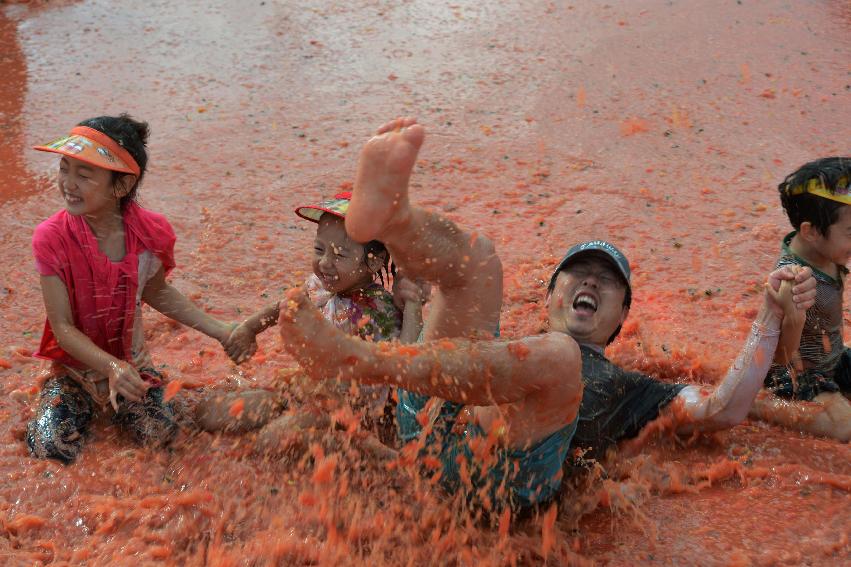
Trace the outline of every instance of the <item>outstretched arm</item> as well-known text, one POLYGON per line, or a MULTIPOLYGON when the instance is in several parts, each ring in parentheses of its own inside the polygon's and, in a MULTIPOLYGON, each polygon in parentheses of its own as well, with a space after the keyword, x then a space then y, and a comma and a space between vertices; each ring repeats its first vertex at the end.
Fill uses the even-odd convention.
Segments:
POLYGON ((279 303, 276 302, 256 312, 235 328, 223 345, 228 356, 237 364, 249 359, 257 351, 256 335, 276 324, 279 316, 279 303))
POLYGON ((289 291, 282 302, 279 323, 284 346, 310 376, 320 379, 336 376, 343 380, 370 384, 387 383, 429 396, 438 397, 470 405, 487 405, 519 402, 531 396, 546 396, 559 389, 566 389, 579 395, 582 387, 579 378, 581 370, 581 355, 576 342, 565 335, 551 333, 510 342, 461 339, 443 339, 414 346, 364 341, 341 332, 323 318, 301 288, 289 291))
POLYGON ((687 386, 678 395, 690 420, 679 427, 679 432, 689 432, 694 430, 709 431, 729 428, 739 423, 746 417, 771 365, 781 332, 781 325, 787 316, 796 319, 815 302, 815 281, 810 270, 801 275, 789 268, 781 268, 771 273, 766 284, 765 301, 757 316, 743 349, 721 383, 710 394, 695 386, 687 386))
POLYGON ((224 344, 232 330, 231 326, 212 317, 199 308, 174 287, 165 281, 164 271, 161 269, 150 279, 143 290, 142 299, 152 307, 164 315, 187 326, 215 339, 224 344))

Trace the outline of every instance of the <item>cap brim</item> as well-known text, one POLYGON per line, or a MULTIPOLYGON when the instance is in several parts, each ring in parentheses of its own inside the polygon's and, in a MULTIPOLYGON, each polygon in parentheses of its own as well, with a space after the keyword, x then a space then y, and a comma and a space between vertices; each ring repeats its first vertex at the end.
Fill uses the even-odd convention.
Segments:
POLYGON ((328 213, 341 218, 345 218, 344 215, 336 211, 320 207, 321 206, 303 206, 295 209, 295 213, 300 217, 309 221, 318 223, 323 214, 328 213))
POLYGON ((34 150, 60 154, 83 162, 93 166, 117 172, 134 174, 134 172, 127 164, 107 148, 84 136, 77 134, 62 137, 46 144, 34 146, 34 150))
POLYGON ((349 203, 349 199, 335 198, 323 201, 316 205, 312 205, 302 206, 295 209, 295 213, 300 217, 313 222, 319 223, 322 214, 327 213, 331 214, 340 218, 344 218, 348 209, 349 203))

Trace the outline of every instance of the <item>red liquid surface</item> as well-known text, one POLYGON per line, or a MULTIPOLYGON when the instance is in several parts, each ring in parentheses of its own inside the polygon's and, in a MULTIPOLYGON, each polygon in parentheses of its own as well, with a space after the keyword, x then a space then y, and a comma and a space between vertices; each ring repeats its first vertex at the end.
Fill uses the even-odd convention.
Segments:
MULTIPOLYGON (((52 178, 57 158, 27 149, 59 136, 83 118, 126 111, 151 123, 150 170, 139 194, 142 204, 167 215, 179 236, 174 284, 221 319, 238 320, 307 275, 314 228, 291 211, 352 183, 358 148, 377 125, 395 115, 416 115, 430 132, 413 178, 412 198, 495 240, 506 269, 502 335, 513 339, 545 328, 543 300, 550 271, 570 244, 593 237, 611 240, 625 251, 634 266, 634 304, 623 334, 609 349, 615 362, 670 380, 714 384, 737 353, 759 304, 761 285, 789 228, 774 188, 785 175, 812 158, 849 153, 851 134, 851 11, 843 1, 761 2, 533 2, 379 3, 357 0, 347 3, 65 2, 0 5, 0 259, 0 379, 0 562, 13 566, 43 563, 220 565, 323 564, 560 564, 841 565, 849 563, 851 456, 848 446, 753 422, 689 443, 662 438, 609 468, 609 476, 566 493, 556 514, 519 522, 497 517, 495 527, 471 522, 411 470, 380 471, 349 452, 314 455, 315 462, 294 465, 251 455, 252 435, 222 436, 184 432, 170 450, 139 449, 107 420, 98 421, 79 461, 71 466, 31 459, 22 436, 35 401, 19 402, 8 394, 38 386, 38 364, 27 355, 36 348, 45 316, 29 244, 33 227, 62 206, 52 178)), ((272 332, 261 337, 261 356, 236 370, 216 343, 147 311, 146 325, 151 351, 173 379, 212 392, 225 387, 271 386, 292 365, 272 332)), ((188 407, 205 394, 189 388, 174 398, 188 407)))

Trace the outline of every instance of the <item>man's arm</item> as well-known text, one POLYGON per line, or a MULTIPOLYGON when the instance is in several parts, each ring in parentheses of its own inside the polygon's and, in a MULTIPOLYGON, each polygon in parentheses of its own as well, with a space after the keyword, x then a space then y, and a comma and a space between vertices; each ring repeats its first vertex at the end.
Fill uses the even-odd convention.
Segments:
POLYGON ((770 311, 763 308, 757 317, 743 349, 723 380, 713 391, 708 393, 700 387, 691 385, 681 390, 677 397, 691 421, 680 424, 677 432, 686 433, 696 430, 713 431, 732 427, 745 419, 771 365, 780 333, 780 319, 770 311))

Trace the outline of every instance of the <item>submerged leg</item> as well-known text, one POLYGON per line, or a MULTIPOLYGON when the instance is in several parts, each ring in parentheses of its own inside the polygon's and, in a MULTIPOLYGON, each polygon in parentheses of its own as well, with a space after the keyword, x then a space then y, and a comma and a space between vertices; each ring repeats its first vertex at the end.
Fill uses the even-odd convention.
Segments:
POLYGON ((308 450, 310 443, 316 441, 323 430, 327 430, 331 422, 327 415, 304 412, 285 414, 271 421, 259 432, 255 444, 255 451, 260 454, 271 456, 277 456, 288 455, 292 457, 299 457, 308 450))
POLYGON ((205 431, 243 432, 259 428, 266 424, 286 406, 279 395, 267 390, 249 390, 241 392, 233 392, 214 396, 198 404, 195 411, 196 424, 205 431))
POLYGON ((409 200, 409 179, 425 134, 424 128, 411 118, 401 118, 383 125, 366 144, 360 155, 352 199, 346 218, 346 230, 357 241, 380 240, 386 245, 394 261, 410 278, 430 281, 437 286, 425 332, 426 339, 469 335, 482 332, 489 336, 497 331, 502 299, 502 267, 491 242, 483 237, 466 232, 442 216, 411 206, 409 200))
POLYGON ((788 400, 763 392, 756 399, 750 414, 753 417, 792 429, 820 436, 829 437, 845 442, 851 441, 851 402, 840 393, 822 393, 815 397, 812 402, 788 400))
POLYGON ((119 409, 114 418, 115 422, 130 430, 137 442, 144 446, 164 446, 171 442, 178 430, 174 408, 170 402, 164 402, 164 389, 160 387, 152 387, 147 390, 143 399, 139 402, 121 401, 119 409))

